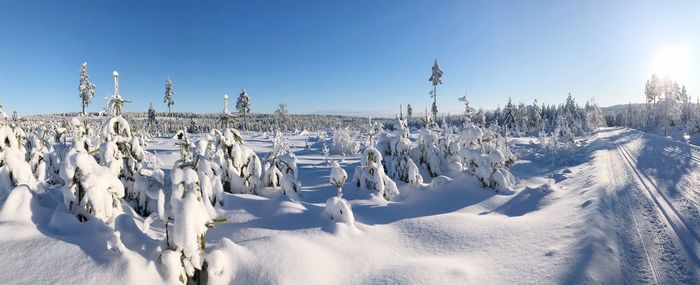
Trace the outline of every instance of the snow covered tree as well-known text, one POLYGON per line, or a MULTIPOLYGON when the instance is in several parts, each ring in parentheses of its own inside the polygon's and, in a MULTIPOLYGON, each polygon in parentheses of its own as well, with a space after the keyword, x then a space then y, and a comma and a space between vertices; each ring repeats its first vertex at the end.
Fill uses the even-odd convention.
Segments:
POLYGON ((46 130, 41 127, 32 132, 28 140, 27 147, 27 156, 32 172, 39 183, 44 183, 47 179, 47 174, 49 170, 47 163, 49 151, 44 140, 44 135, 46 134, 46 130))
POLYGON ((371 146, 364 149, 361 158, 361 166, 356 166, 353 178, 353 183, 358 187, 372 191, 387 200, 390 200, 399 195, 399 191, 394 181, 386 175, 382 162, 382 156, 376 148, 371 146))
POLYGON ((383 126, 377 123, 372 123, 371 117, 369 120, 369 124, 362 127, 362 131, 366 139, 365 144, 367 146, 371 146, 375 145, 377 141, 377 137, 383 129, 383 126))
POLYGON ((244 122, 244 131, 247 131, 248 127, 248 120, 247 115, 250 111, 250 98, 245 89, 242 89, 242 92, 240 93, 236 103, 236 108, 241 115, 243 116, 244 122))
POLYGON ((209 202, 204 201, 200 187, 199 176, 190 164, 185 163, 175 167, 172 174, 172 192, 170 200, 170 212, 161 216, 166 216, 166 243, 167 249, 161 253, 161 263, 167 268, 168 283, 183 283, 196 282, 204 265, 205 238, 206 232, 212 221, 205 205, 209 202))
POLYGON ((413 109, 410 103, 409 105, 408 103, 407 108, 407 120, 409 124, 410 124, 412 116, 413 116, 413 109))
POLYGON ((232 193, 255 194, 257 189, 261 184, 262 169, 260 160, 254 151, 243 144, 243 140, 239 132, 234 129, 224 129, 223 132, 216 130, 212 130, 209 135, 208 156, 221 167, 221 181, 224 192, 232 193))
POLYGON ((437 85, 442 84, 441 76, 442 77, 443 76, 443 72, 440 68, 436 59, 432 68, 432 73, 429 79, 433 86, 433 90, 430 91, 430 94, 433 99, 431 110, 433 117, 433 119, 437 118, 437 113, 438 111, 436 101, 437 94, 436 89, 437 85))
POLYGON ((60 174, 65 184, 63 188, 63 193, 64 203, 67 209, 73 213, 82 222, 86 221, 92 217, 98 218, 108 224, 112 224, 120 209, 121 205, 120 198, 124 196, 124 188, 117 176, 110 171, 107 167, 100 166, 88 152, 81 146, 80 142, 76 142, 66 155, 66 159, 61 166, 60 174))
POLYGON ((418 168, 410 156, 411 143, 408 138, 409 130, 408 132, 407 122, 405 118, 398 117, 394 127, 395 131, 391 134, 382 137, 376 147, 384 152, 384 164, 389 175, 402 181, 415 185, 419 185, 424 181, 418 168))
POLYGON ((604 126, 604 122, 602 112, 596 103, 594 98, 591 98, 586 104, 584 108, 584 125, 585 125, 584 129, 588 132, 596 130, 599 126, 604 126))
POLYGON ((155 166, 155 158, 148 158, 154 155, 146 152, 138 139, 132 135, 131 129, 127 121, 122 116, 116 116, 108 120, 104 125, 102 129, 102 133, 104 140, 100 146, 99 156, 101 164, 109 168, 111 172, 119 178, 122 183, 126 194, 125 199, 134 204, 136 211, 145 216, 156 210, 158 195, 158 191, 162 191, 164 183, 164 175, 162 171, 155 166))
POLYGON ((172 131, 172 117, 171 108, 174 104, 174 91, 172 82, 168 77, 165 82, 165 91, 164 102, 168 108, 168 112, 170 119, 169 131, 172 131))
POLYGON ((659 125, 663 130, 664 136, 668 135, 669 129, 676 126, 680 119, 680 103, 677 94, 674 90, 669 88, 663 97, 659 102, 658 107, 658 111, 659 125))
POLYGON ((360 152, 360 147, 356 140, 352 136, 350 131, 346 128, 340 128, 333 131, 330 152, 335 154, 346 155, 354 155, 360 152))
POLYGON ((157 118, 156 120, 157 115, 156 111, 154 107, 153 103, 150 103, 147 112, 147 120, 149 128, 150 129, 152 129, 157 123, 157 118))
POLYGON ((146 112, 147 116, 147 123, 148 129, 151 134, 153 134, 153 129, 157 126, 158 122, 156 118, 156 109, 157 108, 153 107, 153 103, 149 103, 151 104, 148 104, 148 111, 146 112))
POLYGON ((262 184, 263 187, 274 188, 280 187, 283 194, 297 199, 301 198, 301 183, 298 179, 298 172, 295 154, 289 151, 289 147, 282 133, 278 131, 272 138, 273 148, 268 154, 264 164, 262 184))
POLYGON ((515 113, 514 106, 510 97, 509 97, 508 101, 503 110, 503 117, 502 124, 505 128, 506 133, 514 131, 516 126, 516 117, 515 113))
POLYGON ((0 104, 0 124, 5 124, 9 123, 9 118, 5 111, 4 112, 4 108, 2 104, 0 104))
POLYGON ((417 142, 418 146, 412 151, 414 160, 418 161, 419 165, 427 170, 431 177, 436 177, 442 174, 440 153, 438 145, 439 139, 435 133, 428 129, 421 129, 417 142))
POLYGON ((468 122, 472 122, 472 120, 475 114, 475 110, 471 107, 469 106, 469 102, 466 94, 462 97, 458 98, 459 101, 464 103, 465 105, 465 109, 464 113, 465 117, 465 123, 468 122))
POLYGON ((473 122, 478 126, 483 128, 486 124, 486 116, 484 110, 481 108, 479 108, 479 109, 475 115, 473 122))
POLYGON ((528 107, 528 120, 529 124, 528 127, 528 131, 532 132, 536 132, 542 130, 544 127, 542 123, 542 119, 541 110, 539 105, 537 99, 535 99, 532 105, 528 107))
POLYGON ((30 164, 25 161, 25 152, 22 145, 17 139, 16 132, 6 125, 0 125, 0 196, 4 196, 4 194, 18 186, 25 185, 31 189, 37 190, 37 181, 32 172, 30 164))
POLYGON ((130 100, 124 100, 121 96, 119 92, 119 74, 117 71, 113 71, 114 83, 114 92, 113 96, 109 101, 107 105, 106 110, 111 116, 119 116, 122 114, 123 104, 131 102, 130 100))
POLYGON ((227 94, 224 94, 224 107, 221 115, 220 122, 220 126, 223 128, 227 128, 229 127, 229 123, 233 117, 229 111, 228 104, 228 102, 229 98, 227 94))
POLYGON ((90 82, 87 72, 87 64, 88 63, 84 62, 81 64, 80 71, 79 95, 81 99, 82 115, 86 115, 85 109, 90 103, 91 98, 94 96, 95 90, 95 85, 90 82))
POLYGON ((276 109, 274 113, 278 116, 279 124, 283 131, 284 130, 285 130, 287 126, 288 116, 288 108, 287 104, 283 102, 284 103, 279 104, 278 108, 276 109))

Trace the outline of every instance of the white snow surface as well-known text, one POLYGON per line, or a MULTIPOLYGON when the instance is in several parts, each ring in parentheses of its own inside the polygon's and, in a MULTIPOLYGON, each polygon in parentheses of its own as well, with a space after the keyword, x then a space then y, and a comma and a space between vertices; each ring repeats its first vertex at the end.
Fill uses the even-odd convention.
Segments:
MULTIPOLYGON (((208 230, 205 237, 207 249, 203 257, 209 263, 209 283, 214 284, 613 284, 627 283, 698 284, 700 234, 700 148, 628 129, 602 129, 581 141, 575 159, 565 164, 552 163, 533 138, 514 139, 512 151, 521 159, 510 169, 518 181, 511 193, 504 194, 483 188, 473 175, 426 177, 424 183, 417 185, 396 181, 400 194, 388 201, 350 183, 343 186, 343 197, 352 209, 354 223, 335 222, 325 211, 328 199, 337 195, 337 187, 330 183, 331 166, 325 161, 320 148, 304 149, 306 136, 286 134, 291 151, 295 152, 303 196, 292 199, 283 195, 264 197, 248 194, 223 194, 223 206, 216 208, 216 214, 225 221, 208 230)), ((64 208, 60 187, 38 192, 19 186, 0 191, 0 278, 2 284, 166 284, 167 274, 160 264, 178 262, 160 250, 165 235, 162 220, 143 219, 124 202, 111 227, 94 218, 82 224, 64 208)), ((147 150, 157 155, 165 174, 165 196, 170 197, 171 181, 198 180, 196 174, 177 172, 181 177, 172 178, 170 168, 180 156, 174 139, 160 138, 149 143, 147 150)), ((272 146, 266 135, 244 134, 244 143, 263 158, 272 146)), ((360 157, 329 155, 352 177, 360 157)))

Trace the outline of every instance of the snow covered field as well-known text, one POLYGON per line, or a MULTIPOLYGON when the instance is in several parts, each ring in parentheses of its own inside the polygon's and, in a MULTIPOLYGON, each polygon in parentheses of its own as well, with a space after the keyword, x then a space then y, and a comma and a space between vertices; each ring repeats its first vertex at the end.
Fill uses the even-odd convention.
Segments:
MULTIPOLYGON (((351 205, 355 224, 333 222, 324 211, 327 199, 336 196, 336 187, 328 183, 331 170, 319 148, 304 149, 306 136, 287 134, 287 140, 296 155, 302 197, 296 200, 284 195, 223 194, 223 205, 214 210, 224 220, 206 232, 205 240, 210 272, 219 272, 222 283, 243 284, 485 284, 618 283, 697 284, 700 273, 700 181, 700 148, 628 129, 605 128, 582 140, 574 157, 565 164, 553 164, 533 138, 515 138, 513 150, 520 160, 510 169, 518 181, 512 193, 499 193, 481 186, 474 176, 462 175, 453 180, 427 177, 420 187, 397 181, 400 195, 388 202, 348 182, 343 188, 343 196, 351 205)), ((37 193, 19 186, 0 198, 0 284, 167 284, 168 273, 160 266, 161 246, 165 237, 164 225, 158 218, 143 218, 126 202, 113 223, 118 234, 96 218, 82 224, 64 209, 60 188, 37 193)), ((181 155, 174 139, 157 139, 148 145, 147 151, 157 154, 165 173, 165 188, 170 189, 170 168, 181 155)), ((262 157, 273 148, 270 139, 259 134, 244 136, 244 143, 262 157)), ((346 157, 340 164, 352 178, 359 157, 346 157)), ((330 160, 342 160, 341 156, 331 155, 330 160)))

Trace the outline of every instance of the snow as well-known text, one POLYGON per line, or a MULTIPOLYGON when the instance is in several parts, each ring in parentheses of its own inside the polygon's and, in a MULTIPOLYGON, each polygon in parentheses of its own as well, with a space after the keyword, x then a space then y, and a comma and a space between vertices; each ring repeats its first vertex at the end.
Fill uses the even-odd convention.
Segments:
MULTIPOLYGON (((382 150, 369 146, 360 154, 328 154, 328 163, 319 144, 305 150, 307 134, 284 134, 286 149, 263 167, 251 168, 247 173, 259 173, 264 185, 267 172, 275 168, 279 176, 268 194, 239 191, 235 193, 217 192, 220 177, 215 171, 219 161, 225 161, 215 135, 191 134, 195 146, 192 159, 201 156, 199 167, 182 163, 177 139, 157 138, 143 149, 158 156, 158 164, 142 173, 163 185, 143 192, 156 202, 153 216, 141 217, 128 202, 113 208, 112 195, 118 196, 122 182, 106 167, 101 165, 81 147, 71 147, 61 167, 64 181, 73 181, 78 167, 85 173, 80 181, 88 188, 86 197, 100 207, 94 218, 81 223, 69 208, 75 197, 70 184, 49 186, 42 192, 32 186, 2 187, 0 193, 0 233, 0 248, 0 260, 12 261, 3 264, 0 279, 15 283, 88 284, 176 284, 206 264, 209 284, 520 284, 583 283, 606 284, 633 283, 698 284, 699 268, 693 250, 700 228, 699 199, 700 148, 661 137, 621 128, 606 128, 576 141, 577 146, 570 160, 554 164, 536 138, 511 138, 509 148, 494 142, 481 148, 481 140, 490 136, 488 132, 469 128, 467 139, 457 140, 464 171, 435 176, 423 175, 424 181, 405 182, 385 175, 382 150), (501 191, 481 187, 480 177, 493 177, 501 191), (285 196, 280 189, 299 185, 301 196, 285 196), (164 245, 167 223, 172 245, 164 245), (198 236, 204 234, 205 250, 201 250, 198 236), (216 196, 223 203, 212 205, 211 196, 216 196)), ((240 162, 284 149, 279 141, 275 147, 265 133, 230 133, 220 136, 231 148, 231 171, 241 171, 240 162)), ((427 132, 411 143, 427 142, 439 158, 458 150, 452 143, 433 141, 433 135, 427 132)), ((30 163, 12 162, 26 169, 32 178, 30 163)), ((412 172, 428 174, 417 162, 412 172)))

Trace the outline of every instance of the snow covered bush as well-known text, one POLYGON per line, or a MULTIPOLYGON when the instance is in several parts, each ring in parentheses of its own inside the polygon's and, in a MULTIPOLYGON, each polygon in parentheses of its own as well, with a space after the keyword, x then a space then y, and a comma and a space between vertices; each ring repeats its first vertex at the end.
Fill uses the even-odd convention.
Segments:
POLYGON ((350 131, 346 128, 340 128, 333 131, 331 147, 330 149, 332 154, 347 155, 353 155, 359 153, 360 147, 356 140, 352 136, 350 131))
POLYGON ((356 167, 353 177, 353 183, 358 187, 373 191, 387 200, 391 200, 400 193, 394 181, 386 175, 382 162, 382 157, 379 151, 373 147, 367 147, 363 152, 361 156, 361 166, 356 167))
POLYGON ((280 187, 283 194, 297 198, 301 198, 301 183, 298 179, 298 173, 295 154, 290 151, 284 138, 280 132, 277 132, 272 140, 273 144, 273 149, 267 156, 263 170, 263 177, 262 186, 273 188, 280 187))
POLYGON ((65 206, 82 222, 87 220, 91 217, 97 218, 110 225, 120 210, 120 198, 124 196, 124 188, 122 184, 115 174, 111 172, 109 168, 100 166, 88 152, 82 146, 82 142, 78 141, 70 150, 67 154, 65 160, 62 165, 60 173, 65 184, 63 188, 63 197, 65 206))

